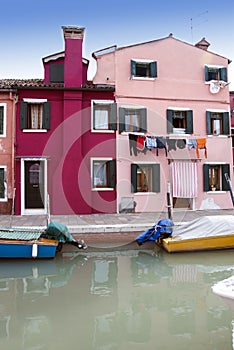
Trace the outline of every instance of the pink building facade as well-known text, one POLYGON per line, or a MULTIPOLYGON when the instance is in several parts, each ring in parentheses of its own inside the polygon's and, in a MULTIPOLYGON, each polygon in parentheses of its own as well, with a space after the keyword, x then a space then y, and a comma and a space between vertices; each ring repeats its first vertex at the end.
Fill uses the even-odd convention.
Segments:
POLYGON ((15 213, 23 215, 36 215, 45 214, 50 210, 51 214, 72 214, 111 213, 116 211, 116 163, 115 158, 116 154, 115 141, 116 113, 113 91, 113 87, 95 85, 87 81, 87 71, 89 62, 82 57, 82 52, 84 28, 76 27, 63 27, 65 50, 43 58, 44 80, 21 80, 12 81, 12 85, 17 89, 18 99, 16 114, 16 163, 15 174, 16 190, 15 213))
POLYGON ((231 128, 232 142, 233 158, 233 164, 234 162, 234 91, 230 91, 230 105, 231 121, 231 128))
POLYGON ((115 46, 92 53, 97 63, 97 71, 93 81, 96 84, 112 84, 115 88, 115 99, 117 106, 116 156, 117 172, 117 212, 124 211, 128 205, 137 212, 167 211, 167 191, 170 190, 174 209, 200 210, 205 209, 225 209, 232 208, 232 203, 225 177, 227 173, 232 180, 232 150, 230 134, 230 106, 228 84, 228 68, 229 60, 208 50, 209 44, 204 38, 194 46, 177 39, 171 35, 161 39, 120 48, 115 46))
POLYGON ((14 195, 14 171, 15 165, 14 150, 15 132, 14 134, 15 126, 15 113, 16 95, 14 90, 9 86, 0 83, 0 147, 0 214, 9 214, 12 212, 12 208, 14 195))

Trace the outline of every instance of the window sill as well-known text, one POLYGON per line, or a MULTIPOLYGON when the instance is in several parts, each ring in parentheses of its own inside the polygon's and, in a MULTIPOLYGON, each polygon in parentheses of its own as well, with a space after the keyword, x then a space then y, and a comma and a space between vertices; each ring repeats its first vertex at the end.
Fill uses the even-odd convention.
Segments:
POLYGON ((6 198, 0 198, 0 202, 7 202, 9 200, 6 198))
POLYGON ((45 133, 49 130, 45 129, 23 129, 22 131, 26 133, 45 133))
POLYGON ((92 188, 92 191, 96 192, 97 191, 114 191, 114 188, 108 188, 102 187, 104 188, 99 187, 101 188, 92 188))
POLYGON ((111 134, 115 133, 115 130, 108 130, 110 129, 103 130, 105 129, 96 130, 92 129, 91 132, 94 133, 106 133, 111 134))
POLYGON ((132 134, 141 136, 145 136, 145 133, 141 132, 131 131, 125 131, 121 132, 121 135, 127 135, 132 134))
POLYGON ((211 134, 213 135, 207 135, 208 138, 218 138, 216 137, 221 138, 228 138, 229 136, 230 135, 225 135, 221 134, 217 135, 211 134))
POLYGON ((205 193, 210 194, 225 194, 226 192, 227 191, 222 191, 216 190, 218 191, 208 191, 205 193))
POLYGON ((141 195, 146 196, 147 195, 151 195, 149 196, 154 195, 157 193, 155 192, 136 192, 133 194, 137 196, 141 195))
POLYGON ((171 133, 167 135, 170 137, 180 136, 178 137, 186 136, 191 136, 194 134, 186 133, 171 133))
POLYGON ((132 76, 128 79, 130 80, 134 80, 147 81, 155 81, 156 79, 156 77, 140 77, 132 76))

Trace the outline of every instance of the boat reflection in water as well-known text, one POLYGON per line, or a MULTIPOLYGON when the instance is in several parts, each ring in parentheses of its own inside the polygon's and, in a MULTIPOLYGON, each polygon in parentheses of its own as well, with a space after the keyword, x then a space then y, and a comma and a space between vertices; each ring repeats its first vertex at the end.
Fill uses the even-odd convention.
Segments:
POLYGON ((90 350, 123 349, 186 349, 232 349, 232 323, 234 318, 232 310, 216 295, 212 291, 211 287, 218 281, 229 277, 233 272, 233 252, 190 253, 171 255, 163 251, 155 252, 148 250, 102 250, 97 251, 64 252, 55 259, 47 261, 4 261, 0 265, 0 348, 6 350, 78 349, 90 350))

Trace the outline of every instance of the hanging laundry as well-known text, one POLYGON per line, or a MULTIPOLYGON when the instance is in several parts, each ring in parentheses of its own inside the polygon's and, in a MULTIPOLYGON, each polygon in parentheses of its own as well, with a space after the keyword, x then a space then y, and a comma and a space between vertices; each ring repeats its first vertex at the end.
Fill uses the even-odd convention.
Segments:
POLYGON ((197 147, 197 140, 195 139, 187 139, 187 146, 189 150, 196 149, 197 147))
POLYGON ((137 136, 137 140, 136 144, 137 150, 142 151, 145 149, 145 143, 146 137, 144 136, 139 135, 137 136))
POLYGON ((169 139, 167 136, 166 141, 168 148, 168 152, 172 150, 176 150, 177 149, 176 147, 176 143, 177 139, 169 139))
POLYGON ((152 136, 146 136, 145 145, 146 148, 149 149, 156 149, 157 147, 157 138, 152 136))
POLYGON ((197 158, 200 158, 200 154, 199 151, 200 149, 204 149, 205 150, 204 152, 206 159, 207 157, 207 151, 206 142, 206 138, 200 138, 202 139, 197 139, 197 143, 196 152, 197 158))
POLYGON ((167 157, 166 139, 167 138, 161 137, 156 137, 157 145, 157 157, 158 155, 158 149, 165 149, 165 153, 167 157))
POLYGON ((136 157, 137 153, 137 135, 133 134, 129 134, 128 137, 129 135, 129 145, 130 155, 132 155, 132 152, 136 157))
POLYGON ((177 142, 177 147, 180 149, 184 149, 186 146, 186 139, 178 139, 177 142))

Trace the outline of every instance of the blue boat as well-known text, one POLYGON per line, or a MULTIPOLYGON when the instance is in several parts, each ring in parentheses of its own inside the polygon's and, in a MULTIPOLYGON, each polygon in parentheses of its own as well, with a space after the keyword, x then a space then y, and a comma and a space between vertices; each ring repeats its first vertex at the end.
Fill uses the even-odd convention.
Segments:
POLYGON ((42 237, 44 230, 16 229, 6 229, 0 228, 0 258, 11 259, 13 258, 18 259, 45 259, 54 258, 56 253, 59 242, 58 240, 49 239, 42 237))
POLYGON ((82 240, 75 240, 68 230, 68 229, 65 225, 55 222, 51 222, 46 229, 13 228, 0 228, 0 258, 11 259, 45 259, 54 258, 57 252, 61 251, 63 244, 70 244, 80 249, 87 249, 86 243, 82 240))

